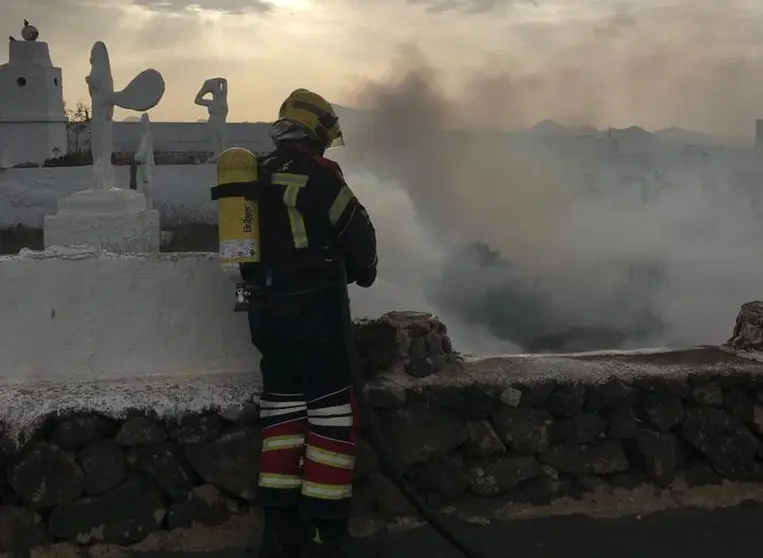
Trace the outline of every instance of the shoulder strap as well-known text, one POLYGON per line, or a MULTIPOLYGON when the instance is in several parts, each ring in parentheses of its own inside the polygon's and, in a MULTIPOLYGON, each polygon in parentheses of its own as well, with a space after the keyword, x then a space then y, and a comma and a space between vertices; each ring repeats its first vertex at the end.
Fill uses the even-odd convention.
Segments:
POLYGON ((235 197, 245 198, 248 200, 258 200, 261 196, 263 187, 269 185, 272 179, 272 173, 265 169, 264 161, 257 157, 258 180, 254 182, 221 184, 211 188, 211 200, 215 201, 222 198, 235 197))

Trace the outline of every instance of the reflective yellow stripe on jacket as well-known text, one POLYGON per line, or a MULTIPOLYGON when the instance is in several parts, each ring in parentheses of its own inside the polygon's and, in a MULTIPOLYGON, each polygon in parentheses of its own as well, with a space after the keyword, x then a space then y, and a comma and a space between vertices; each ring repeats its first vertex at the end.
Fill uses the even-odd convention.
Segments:
POLYGON ((336 225, 350 202, 354 199, 354 195, 348 186, 344 185, 341 189, 331 206, 329 210, 329 220, 332 226, 336 225))
POLYGON ((308 176, 304 175, 288 173, 273 173, 271 180, 272 184, 286 187, 284 192, 283 201, 287 208, 294 245, 296 249, 308 247, 308 239, 303 217, 296 207, 297 198, 300 190, 307 184, 309 180, 308 176))

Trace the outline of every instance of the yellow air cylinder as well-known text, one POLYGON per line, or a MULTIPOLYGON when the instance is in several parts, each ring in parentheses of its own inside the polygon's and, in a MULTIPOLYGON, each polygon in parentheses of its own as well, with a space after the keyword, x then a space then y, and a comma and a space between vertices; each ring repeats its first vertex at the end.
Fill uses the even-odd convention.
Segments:
POLYGON ((260 263, 259 203, 255 200, 246 200, 247 187, 258 180, 258 164, 256 156, 248 150, 240 147, 233 147, 221 152, 217 164, 217 187, 212 188, 212 199, 218 201, 219 250, 222 268, 226 274, 238 282, 241 278, 240 271, 240 264, 255 264, 260 263))

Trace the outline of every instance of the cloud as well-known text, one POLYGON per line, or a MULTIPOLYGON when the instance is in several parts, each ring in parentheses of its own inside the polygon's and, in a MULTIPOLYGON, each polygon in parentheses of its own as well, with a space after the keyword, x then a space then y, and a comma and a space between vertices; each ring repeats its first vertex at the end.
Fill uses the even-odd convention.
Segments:
POLYGON ((8 33, 19 37, 24 18, 39 29, 40 35, 39 40, 48 42, 51 46, 51 54, 55 63, 61 63, 62 58, 66 59, 74 55, 88 56, 90 46, 97 40, 107 40, 120 34, 125 15, 119 0, 99 0, 95 3, 84 0, 2 0, 2 21, 12 25, 8 33))
POLYGON ((132 0, 133 5, 144 7, 151 11, 166 13, 191 12, 204 11, 235 15, 255 13, 263 14, 272 12, 275 6, 267 0, 132 0))
MULTIPOLYGON (((204 37, 204 23, 196 14, 185 11, 153 13, 142 22, 140 26, 131 33, 128 39, 134 49, 139 49, 145 63, 156 64, 171 60, 178 62, 183 59, 183 53, 177 53, 173 47, 185 43, 185 39, 189 36, 204 37)), ((185 53, 188 59, 198 57, 197 49, 187 49, 185 53)), ((203 46, 203 40, 198 44, 203 46)))
POLYGON ((423 5, 431 13, 442 13, 454 11, 469 14, 481 13, 494 11, 500 9, 505 9, 515 4, 515 0, 409 0, 409 3, 416 5, 423 5))

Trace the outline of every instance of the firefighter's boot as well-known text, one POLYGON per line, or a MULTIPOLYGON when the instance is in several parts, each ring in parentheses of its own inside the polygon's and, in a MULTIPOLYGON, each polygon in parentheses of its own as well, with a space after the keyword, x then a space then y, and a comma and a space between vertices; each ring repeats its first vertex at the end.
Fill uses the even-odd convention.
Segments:
POLYGON ((330 520, 315 520, 314 523, 315 528, 313 541, 311 547, 310 558, 360 558, 360 553, 355 547, 355 542, 352 538, 349 533, 346 519, 330 520))
POLYGON ((305 558, 310 547, 311 535, 311 530, 303 520, 297 509, 293 508, 266 508, 264 512, 265 520, 261 543, 256 556, 260 558, 305 558))

